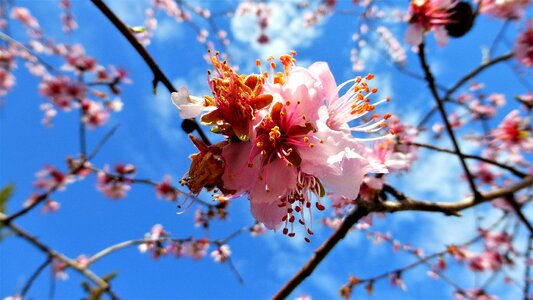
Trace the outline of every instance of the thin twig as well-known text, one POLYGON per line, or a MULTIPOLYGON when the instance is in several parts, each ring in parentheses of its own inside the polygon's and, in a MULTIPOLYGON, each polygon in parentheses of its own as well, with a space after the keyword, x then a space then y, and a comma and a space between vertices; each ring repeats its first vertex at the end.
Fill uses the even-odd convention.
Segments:
POLYGON ((88 155, 87 160, 91 160, 94 156, 98 154, 98 153, 105 144, 112 136, 118 129, 120 126, 120 124, 119 124, 117 125, 116 125, 108 132, 106 134, 95 147, 92 152, 88 155))
POLYGON ((308 262, 302 267, 300 271, 296 274, 274 295, 272 299, 284 299, 288 297, 293 290, 309 276, 311 275, 314 270, 319 264, 337 244, 359 220, 368 214, 369 212, 365 207, 357 207, 347 216, 339 227, 320 247, 316 249, 314 254, 308 262))
POLYGON ((514 54, 513 52, 510 52, 495 58, 487 62, 483 63, 471 71, 463 77, 452 87, 448 91, 442 99, 447 99, 451 97, 455 92, 467 82, 489 67, 512 58, 514 54))
POLYGON ((25 296, 30 289, 33 283, 47 266, 51 263, 52 259, 48 256, 47 258, 36 270, 31 276, 21 291, 20 295, 23 299, 25 296))
MULTIPOLYGON (((526 178, 527 174, 516 169, 508 165, 476 155, 464 154, 463 152, 463 156, 468 159, 472 159, 482 161, 488 164, 490 164, 509 171, 519 178, 526 178)), ((439 147, 428 144, 412 142, 408 144, 411 145, 424 148, 434 150, 440 152, 452 154, 456 154, 458 153, 452 150, 439 147)))
POLYGON ((90 270, 86 268, 81 266, 75 261, 57 252, 44 244, 24 230, 11 222, 4 224, 8 227, 16 234, 30 243, 43 252, 49 257, 57 260, 65 264, 87 278, 94 283, 100 288, 105 291, 114 299, 119 299, 110 288, 109 284, 90 270))
POLYGON ((422 43, 419 47, 419 51, 418 55, 428 83, 431 92, 436 102, 442 118, 445 124, 446 129, 456 151, 464 171, 467 177, 470 187, 475 198, 479 198, 480 196, 476 186, 472 175, 469 170, 464 157, 460 149, 459 144, 456 138, 453 130, 448 118, 443 102, 438 93, 436 89, 435 82, 436 82, 432 73, 426 60, 425 49, 425 45, 422 43))
MULTIPOLYGON (((116 16, 112 10, 101 0, 90 0, 112 23, 128 41, 139 54, 151 70, 154 77, 153 82, 154 88, 159 81, 165 86, 170 93, 178 91, 176 89, 168 78, 162 71, 158 65, 142 44, 137 39, 126 24, 123 23, 121 19, 116 16)), ((182 128, 188 128, 190 127, 197 131, 202 139, 207 145, 211 144, 209 140, 197 122, 193 119, 185 119, 182 123, 182 128)))
POLYGON ((526 269, 525 267, 524 282, 524 300, 526 300, 530 299, 529 297, 530 281, 531 263, 528 261, 532 259, 531 253, 533 249, 533 234, 530 234, 528 241, 528 242, 525 255, 525 263, 526 269))

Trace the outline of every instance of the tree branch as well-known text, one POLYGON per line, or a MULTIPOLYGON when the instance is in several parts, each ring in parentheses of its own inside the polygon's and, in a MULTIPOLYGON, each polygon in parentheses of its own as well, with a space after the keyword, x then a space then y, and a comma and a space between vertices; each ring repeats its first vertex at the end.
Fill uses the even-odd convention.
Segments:
POLYGON ((337 244, 359 220, 368 214, 369 212, 365 207, 357 207, 346 217, 340 226, 319 248, 315 250, 315 253, 309 261, 304 265, 300 271, 296 274, 274 295, 272 299, 286 299, 294 289, 309 276, 311 275, 314 270, 319 264, 337 244))
MULTIPOLYGON (((479 156, 467 154, 463 154, 464 157, 468 159, 473 159, 485 162, 485 163, 490 164, 509 171, 518 177, 523 178, 527 176, 527 174, 505 164, 479 156)), ((452 150, 439 147, 428 144, 418 143, 412 141, 409 145, 430 149, 441 152, 446 153, 458 155, 456 154, 458 153, 452 150)))
POLYGON ((479 198, 480 196, 479 192, 478 192, 472 176, 466 164, 465 159, 460 149, 459 145, 452 128, 447 116, 442 99, 440 97, 437 91, 434 78, 432 73, 426 60, 425 51, 425 45, 422 43, 419 47, 419 51, 418 55, 428 83, 431 92, 436 102, 442 118, 445 124, 448 133, 459 158, 462 166, 467 177, 470 187, 475 198, 479 198))
POLYGON ((480 204, 502 197, 513 194, 523 189, 533 186, 533 176, 527 176, 522 180, 510 186, 494 190, 486 193, 480 194, 481 198, 476 198, 472 196, 467 197, 460 201, 456 202, 436 202, 419 200, 415 200, 409 197, 405 197, 405 200, 400 202, 387 201, 375 203, 363 202, 358 202, 359 205, 364 205, 371 211, 384 212, 413 211, 424 211, 441 212, 450 215, 457 215, 461 211, 480 204))
MULTIPOLYGON (((24 230, 11 222, 9 222, 4 224, 10 228, 13 232, 30 243, 43 252, 49 257, 57 260, 65 264, 87 278, 94 283, 100 288, 105 291, 110 295, 112 299, 118 299, 118 298, 111 289, 109 284, 90 270, 80 266, 77 262, 57 252, 44 244, 24 230)), ((4 217, 3 213, 0 217, 4 217)))
MULTIPOLYGON (((143 59, 153 73, 154 79, 153 78, 154 88, 159 81, 165 86, 170 93, 178 91, 176 89, 168 78, 162 71, 158 65, 145 48, 137 39, 126 24, 123 23, 121 19, 116 16, 112 10, 101 0, 91 0, 94 5, 104 14, 121 33, 139 54, 143 59)), ((193 119, 186 119, 182 121, 182 127, 187 133, 191 133, 193 129, 199 134, 202 139, 207 145, 211 144, 209 140, 197 122, 193 119)))

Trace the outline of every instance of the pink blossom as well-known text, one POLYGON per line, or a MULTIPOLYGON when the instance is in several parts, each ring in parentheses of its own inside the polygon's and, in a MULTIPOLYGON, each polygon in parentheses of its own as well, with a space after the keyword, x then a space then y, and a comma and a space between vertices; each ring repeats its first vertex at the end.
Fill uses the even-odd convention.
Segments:
POLYGON ((84 268, 88 266, 91 263, 90 258, 85 255, 82 254, 76 258, 76 262, 80 267, 84 268))
POLYGON ((139 251, 143 253, 148 252, 148 251, 152 252, 152 256, 155 260, 161 256, 166 255, 166 248, 162 247, 162 243, 161 243, 160 239, 167 237, 168 233, 164 229, 161 224, 154 225, 149 233, 146 233, 144 238, 146 242, 139 245, 139 251))
POLYGON ((490 270, 494 271, 500 268, 503 263, 502 256, 498 252, 490 251, 486 251, 472 258, 469 263, 469 267, 472 271, 479 272, 490 270))
POLYGON ((215 262, 223 263, 227 261, 231 254, 231 251, 229 245, 225 244, 223 245, 222 245, 212 252, 211 252, 210 256, 214 259, 215 262))
POLYGON ((457 4, 449 0, 412 0, 409 8, 410 14, 409 26, 406 32, 405 39, 408 44, 415 46, 422 44, 425 34, 430 31, 433 31, 439 46, 443 46, 447 44, 448 40, 448 35, 444 26, 450 22, 450 14, 448 10, 457 4))
POLYGON ((58 211, 60 207, 60 203, 56 202, 58 201, 51 200, 47 200, 41 210, 42 213, 54 213, 58 211))
POLYGON ((88 100, 83 100, 81 104, 81 108, 83 112, 82 120, 87 126, 87 128, 92 129, 102 126, 108 121, 109 117, 109 113, 104 107, 102 103, 88 100))
POLYGON ((523 15, 527 8, 531 4, 531 0, 480 0, 480 12, 482 13, 489 14, 497 18, 506 19, 520 19, 523 15))
POLYGON ((193 240, 189 242, 186 243, 186 251, 187 255, 191 256, 192 258, 197 260, 202 258, 207 255, 207 251, 209 247, 209 243, 207 239, 203 239, 197 240, 193 240))
POLYGON ((22 7, 13 7, 10 14, 11 18, 15 19, 23 23, 27 27, 36 31, 39 31, 40 26, 39 23, 36 18, 32 16, 30 11, 26 8, 22 7))
POLYGON ((521 151, 529 152, 533 151, 533 139, 528 128, 528 122, 520 116, 520 110, 513 110, 508 114, 496 129, 492 131, 493 143, 501 145, 506 150, 514 154, 517 154, 521 151))
MULTIPOLYGON (((264 91, 273 95, 275 102, 267 114, 263 116, 261 122, 257 122, 250 138, 250 142, 231 144, 224 147, 222 155, 227 163, 223 179, 225 186, 230 189, 248 192, 254 217, 270 229, 275 229, 284 217, 287 224, 294 220, 292 204, 296 202, 297 213, 303 214, 305 208, 310 208, 310 195, 316 195, 318 199, 322 193, 320 181, 325 185, 336 186, 331 189, 349 197, 355 197, 359 189, 356 173, 362 178, 368 164, 362 156, 353 150, 362 148, 357 141, 351 140, 341 132, 334 132, 326 126, 317 125, 318 117, 318 108, 323 102, 324 96, 320 79, 313 74, 313 65, 308 69, 296 67, 290 71, 283 84, 265 84, 264 91), (340 180, 343 170, 351 174, 350 183, 340 180), (239 153, 249 153, 248 157, 244 157, 239 153)), ((318 201, 317 206, 322 207, 318 201)))
POLYGON ((71 174, 66 174, 58 170, 54 166, 46 165, 43 170, 36 173, 37 180, 34 184, 35 188, 46 190, 56 189, 61 191, 65 189, 67 184, 74 182, 74 178, 71 174))
POLYGON ((478 288, 468 290, 464 291, 455 291, 453 295, 456 300, 496 300, 500 299, 496 296, 488 294, 484 291, 478 288))
POLYGON ((39 90, 42 95, 49 97, 54 104, 66 111, 69 111, 74 105, 72 101, 75 99, 80 100, 85 98, 86 90, 87 90, 86 86, 72 80, 67 77, 63 76, 57 77, 45 77, 39 86, 39 90))
POLYGON ((162 198, 163 197, 167 198, 170 201, 176 201, 179 194, 178 190, 172 186, 171 182, 172 180, 171 176, 167 175, 164 178, 163 182, 157 184, 156 187, 156 195, 158 199, 162 198))
POLYGON ((515 43, 514 49, 515 57, 522 63, 526 66, 531 68, 533 65, 533 20, 529 20, 527 23, 526 30, 519 35, 515 43))
POLYGON ((132 176, 135 171, 135 167, 131 165, 126 165, 116 164, 115 169, 119 175, 115 176, 108 173, 109 168, 107 165, 103 170, 98 172, 97 179, 97 189, 105 195, 110 198, 115 199, 120 199, 125 197, 127 193, 131 188, 130 183, 131 185, 132 176))
POLYGON ((54 259, 52 262, 52 273, 55 279, 66 280, 69 278, 68 274, 64 271, 66 270, 68 266, 64 262, 54 259))

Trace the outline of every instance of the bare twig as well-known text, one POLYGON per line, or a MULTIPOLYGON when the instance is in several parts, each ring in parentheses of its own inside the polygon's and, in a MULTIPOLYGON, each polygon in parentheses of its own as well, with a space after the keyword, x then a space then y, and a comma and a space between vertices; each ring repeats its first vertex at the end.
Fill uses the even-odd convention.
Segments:
POLYGON ((105 144, 112 136, 118 129, 121 126, 119 125, 115 125, 110 131, 106 133, 106 134, 99 142, 95 147, 92 152, 88 155, 87 160, 91 160, 94 156, 96 156, 101 149, 105 144))
POLYGON ((109 284, 90 270, 86 268, 81 266, 75 261, 69 258, 47 246, 41 242, 35 237, 31 235, 27 232, 21 228, 17 226, 11 222, 3 223, 12 230, 15 234, 24 239, 46 254, 50 258, 55 259, 65 264, 79 273, 94 283, 100 288, 110 295, 114 299, 118 299, 118 298, 111 289, 109 284))
MULTIPOLYGON (((112 10, 101 0, 91 0, 94 5, 104 14, 121 33, 141 56, 152 72, 154 76, 153 82, 154 88, 159 81, 166 87, 169 92, 177 92, 176 89, 168 78, 148 52, 144 46, 138 41, 126 24, 123 23, 121 19, 116 16, 112 10)), ((182 126, 185 130, 190 129, 196 130, 202 139, 207 145, 211 144, 209 140, 197 122, 193 119, 186 119, 182 121, 182 126)), ((190 134, 190 131, 186 132, 190 134)))
POLYGON ((339 227, 320 247, 316 249, 314 254, 308 262, 303 266, 301 270, 290 279, 273 297, 273 299, 286 299, 294 289, 309 276, 311 275, 314 270, 319 264, 337 244, 359 220, 368 214, 369 212, 365 207, 357 207, 347 216, 339 227))
MULTIPOLYGON (((509 171, 518 177, 523 178, 527 176, 527 174, 516 169, 508 165, 476 155, 464 154, 463 152, 463 156, 468 159, 473 159, 485 162, 485 163, 490 164, 509 171)), ((425 148, 445 153, 454 154, 458 153, 452 150, 439 147, 428 144, 412 142, 408 144, 410 145, 425 148)))
POLYGON ((422 43, 419 47, 419 51, 418 55, 428 83, 431 92, 436 102, 442 118, 445 124, 445 126, 458 156, 464 171, 467 177, 470 187, 475 198, 479 198, 480 195, 474 182, 473 176, 471 174, 466 164, 465 159, 460 149, 459 144, 456 138, 451 125, 448 118, 443 102, 438 93, 436 88, 434 76, 433 75, 426 60, 425 49, 425 45, 422 43))
POLYGON ((31 276, 21 291, 20 296, 25 299, 25 296, 30 289, 33 283, 47 266, 51 263, 52 259, 48 256, 47 258, 36 270, 31 276))

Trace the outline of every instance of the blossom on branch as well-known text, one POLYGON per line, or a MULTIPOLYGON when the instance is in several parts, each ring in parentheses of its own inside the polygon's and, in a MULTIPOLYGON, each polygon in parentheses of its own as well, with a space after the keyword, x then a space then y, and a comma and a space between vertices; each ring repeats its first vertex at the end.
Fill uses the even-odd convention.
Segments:
MULTIPOLYGON (((306 223, 307 218, 311 218, 314 205, 320 211, 326 207, 319 201, 329 189, 333 194, 351 199, 356 198, 365 175, 370 172, 386 173, 385 158, 371 161, 369 153, 359 138, 353 137, 352 132, 373 134, 385 127, 390 114, 381 117, 376 114, 369 115, 377 105, 389 99, 384 99, 371 105, 369 97, 377 92, 377 88, 370 88, 368 83, 374 76, 357 77, 337 86, 327 64, 322 62, 317 62, 306 68, 296 66, 295 52, 280 57, 283 70, 276 73, 276 63, 273 57, 268 58, 270 71, 257 74, 238 74, 225 61, 221 62, 218 53, 211 59, 216 72, 208 78, 213 96, 205 96, 202 104, 199 100, 189 106, 195 106, 198 113, 206 106, 212 110, 200 118, 204 124, 213 126, 212 132, 223 134, 227 140, 209 147, 197 138, 191 138, 200 152, 191 156, 192 162, 190 170, 182 181, 194 194, 198 194, 204 186, 208 191, 216 187, 225 197, 234 198, 246 194, 250 202, 252 215, 269 229, 276 229, 283 224, 283 233, 294 237, 294 226, 296 222, 302 225, 307 235, 311 235, 312 231, 306 223), (365 124, 357 126, 350 125, 356 119, 365 119, 365 124)), ((189 96, 183 88, 180 94, 172 94, 173 101, 183 103, 178 106, 181 114, 186 107, 189 96)), ((376 139, 382 139, 388 135, 379 134, 376 139)), ((262 62, 256 61, 259 68, 262 62)))

